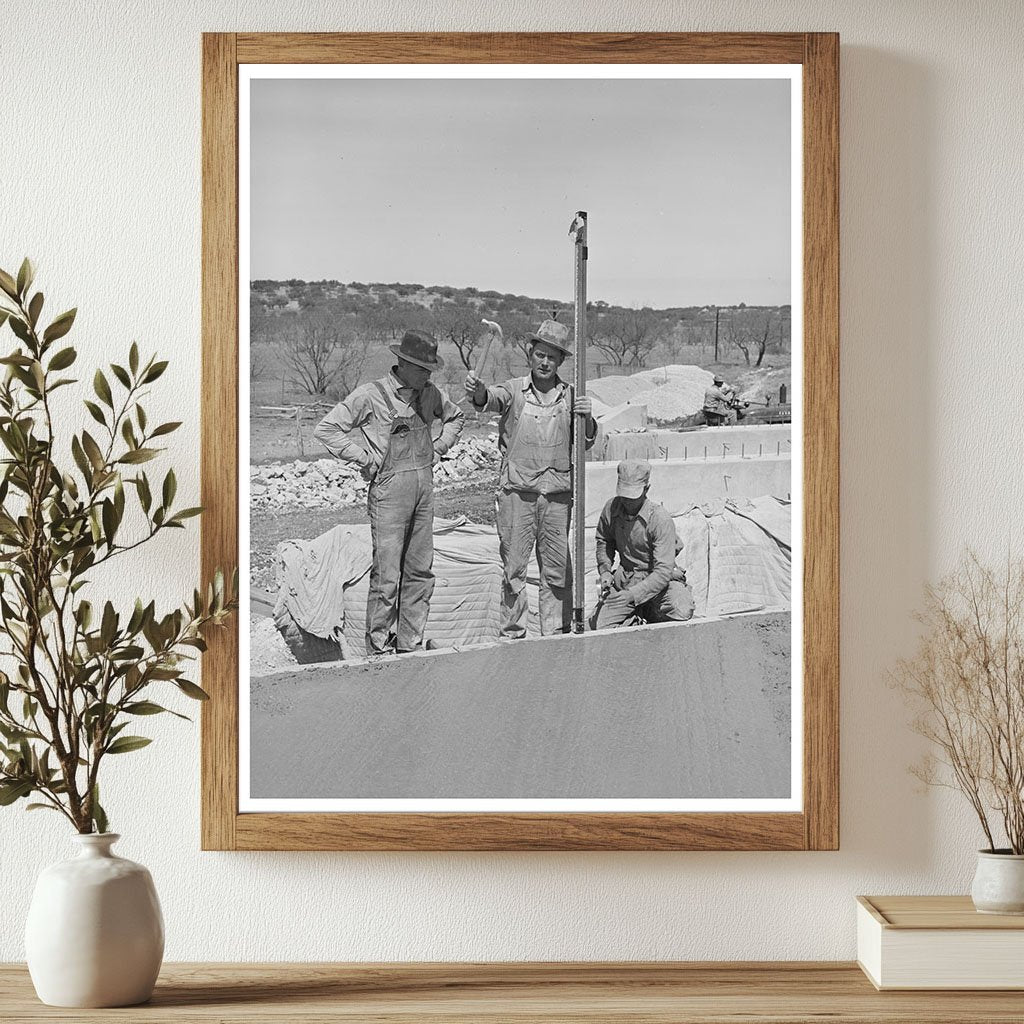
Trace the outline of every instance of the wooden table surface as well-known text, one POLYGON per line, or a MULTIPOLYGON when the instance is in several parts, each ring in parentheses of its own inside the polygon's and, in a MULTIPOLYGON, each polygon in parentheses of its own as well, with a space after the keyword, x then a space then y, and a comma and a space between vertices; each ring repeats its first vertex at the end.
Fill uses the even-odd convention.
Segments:
POLYGON ((116 1010, 61 1010, 38 1003, 24 965, 0 965, 0 1020, 7 1024, 44 1021, 195 1022, 282 1022, 286 1024, 367 1021, 381 1023, 440 1022, 650 1022, 656 1024, 743 1022, 855 1024, 959 1024, 1024 1021, 1024 992, 877 992, 854 963, 685 964, 681 963, 479 964, 187 964, 166 964, 150 1004, 116 1010))

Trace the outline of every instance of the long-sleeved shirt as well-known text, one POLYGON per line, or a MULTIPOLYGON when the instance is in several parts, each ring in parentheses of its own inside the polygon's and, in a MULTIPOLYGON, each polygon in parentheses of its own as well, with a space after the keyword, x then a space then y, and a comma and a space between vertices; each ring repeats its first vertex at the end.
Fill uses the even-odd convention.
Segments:
POLYGON ((596 530, 596 557, 599 573, 611 572, 616 552, 624 572, 637 574, 628 589, 636 604, 640 605, 660 594, 671 580, 677 552, 676 535, 673 520, 661 505, 646 498, 636 516, 628 516, 620 498, 613 498, 604 505, 596 530))
MULTIPOLYGON (((557 376, 553 389, 555 393, 550 403, 543 401, 532 380, 532 376, 520 377, 513 378, 501 384, 489 385, 486 390, 486 398, 483 404, 472 403, 476 409, 500 414, 498 446, 502 459, 502 467, 499 482, 504 487, 508 482, 508 463, 512 436, 516 428, 515 415, 517 393, 524 395, 524 403, 548 406, 564 403, 565 415, 568 425, 567 439, 568 449, 565 453, 565 465, 569 465, 569 453, 572 449, 576 417, 572 415, 572 387, 557 376)), ((540 493, 553 493, 571 489, 570 473, 552 468, 534 485, 540 493)), ((596 437, 596 424, 592 417, 588 422, 585 443, 587 451, 594 445, 596 437)))
MULTIPOLYGON (((389 443, 392 413, 375 383, 371 382, 358 386, 322 419, 315 429, 314 436, 335 456, 372 472, 381 465, 389 443)), ((414 415, 417 407, 422 417, 431 425, 433 435, 435 422, 441 424, 440 434, 434 438, 434 450, 442 455, 456 443, 463 429, 464 419, 462 411, 429 381, 419 393, 399 381, 394 369, 380 380, 400 416, 414 415)))
POLYGON ((732 389, 726 385, 721 386, 713 385, 706 389, 703 407, 705 411, 720 413, 728 413, 730 401, 732 400, 734 393, 732 389))

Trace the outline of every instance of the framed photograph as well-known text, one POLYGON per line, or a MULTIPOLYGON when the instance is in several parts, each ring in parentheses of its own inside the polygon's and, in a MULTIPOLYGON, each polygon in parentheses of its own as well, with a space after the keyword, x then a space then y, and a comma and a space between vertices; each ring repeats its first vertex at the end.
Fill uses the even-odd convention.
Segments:
POLYGON ((838 848, 838 35, 796 34, 210 34, 203 37, 203 575, 237 563, 242 581, 237 628, 212 641, 203 663, 203 848, 239 850, 829 850, 838 848))

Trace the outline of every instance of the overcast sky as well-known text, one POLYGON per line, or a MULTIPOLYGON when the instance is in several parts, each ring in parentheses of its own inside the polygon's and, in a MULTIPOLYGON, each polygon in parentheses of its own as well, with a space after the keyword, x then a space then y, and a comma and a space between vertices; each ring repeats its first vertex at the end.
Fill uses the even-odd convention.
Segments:
POLYGON ((572 301, 573 247, 567 230, 577 208, 589 211, 589 298, 622 305, 781 304, 790 302, 790 82, 786 80, 286 80, 254 80, 251 95, 251 277, 255 279, 327 279, 453 285, 572 301))

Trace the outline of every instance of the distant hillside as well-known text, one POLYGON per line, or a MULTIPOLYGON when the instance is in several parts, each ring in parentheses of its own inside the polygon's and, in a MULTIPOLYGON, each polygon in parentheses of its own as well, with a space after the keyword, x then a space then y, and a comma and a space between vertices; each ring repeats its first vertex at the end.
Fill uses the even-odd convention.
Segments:
MULTIPOLYGON (((252 280, 250 291, 254 303, 267 312, 298 311, 326 303, 338 303, 340 308, 358 311, 371 307, 404 307, 413 316, 419 310, 433 310, 441 307, 467 306, 496 313, 549 316, 553 310, 560 312, 558 318, 564 321, 573 308, 571 303, 547 298, 537 298, 469 287, 407 283, 381 283, 343 282, 328 280, 312 282, 292 279, 284 281, 252 280)), ((717 307, 708 306, 667 307, 653 312, 674 320, 694 320, 717 307)), ((721 306, 722 311, 755 310, 789 311, 789 306, 751 306, 741 303, 734 306, 721 306)), ((590 301, 587 309, 597 312, 620 311, 628 307, 614 306, 602 301, 590 301)))
MULTIPOLYGON (((482 332, 481 319, 493 320, 503 327, 505 345, 491 347, 496 369, 514 374, 522 368, 528 335, 544 319, 555 318, 573 329, 572 303, 474 288, 411 283, 309 282, 294 279, 285 281, 255 280, 250 286, 250 314, 254 380, 260 378, 268 365, 283 365, 296 385, 313 395, 350 388, 372 367, 389 358, 384 345, 397 340, 409 328, 426 329, 436 336, 447 361, 446 380, 454 386, 476 360, 482 332)), ((768 356, 790 356, 790 306, 700 306, 634 309, 597 301, 588 303, 588 363, 597 375, 605 367, 616 372, 674 362, 738 362, 757 367, 768 356)))

